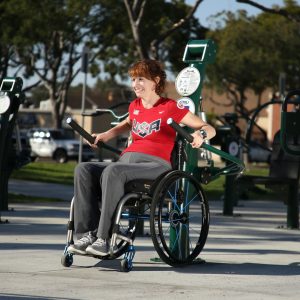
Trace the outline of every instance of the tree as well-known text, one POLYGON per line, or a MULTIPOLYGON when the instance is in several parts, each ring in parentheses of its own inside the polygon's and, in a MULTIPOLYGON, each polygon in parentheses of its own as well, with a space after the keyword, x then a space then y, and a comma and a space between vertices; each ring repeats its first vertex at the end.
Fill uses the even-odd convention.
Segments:
POLYGON ((212 84, 230 93, 233 97, 234 106, 236 111, 243 113, 248 113, 245 104, 247 100, 245 94, 246 89, 251 88, 258 96, 258 100, 257 105, 259 105, 261 94, 268 86, 278 90, 278 78, 280 72, 285 72, 290 76, 294 76, 296 72, 287 66, 298 66, 300 62, 299 50, 300 40, 298 24, 294 22, 289 22, 282 16, 267 13, 263 13, 255 17, 248 17, 244 10, 235 15, 231 13, 226 13, 224 18, 225 26, 210 32, 208 36, 216 41, 218 48, 216 63, 208 67, 208 76, 212 84))
MULTIPOLYGON (((189 39, 203 39, 206 31, 192 15, 203 0, 197 0, 193 7, 188 6, 183 0, 175 0, 171 1, 159 0, 130 0, 117 0, 113 2, 109 0, 98 0, 99 13, 95 13, 96 18, 93 32, 97 35, 93 46, 99 48, 98 59, 104 62, 103 70, 114 77, 118 74, 127 74, 128 65, 138 59, 150 58, 155 58, 165 62, 171 71, 177 71, 181 69, 183 65, 181 61, 185 45, 189 39)), ((95 73, 99 72, 99 69, 95 68, 95 73)))
POLYGON ((142 27, 141 29, 143 17, 145 16, 145 8, 148 1, 146 0, 136 0, 138 1, 123 0, 126 8, 130 23, 133 36, 138 54, 139 54, 140 59, 150 58, 148 57, 151 56, 156 59, 159 59, 159 48, 161 43, 165 40, 173 33, 185 25, 190 20, 200 4, 203 0, 196 0, 194 6, 190 8, 182 1, 175 1, 168 3, 158 3, 162 1, 151 2, 151 8, 155 7, 161 9, 161 4, 165 6, 164 12, 166 16, 175 16, 175 18, 169 18, 169 20, 163 20, 168 26, 160 28, 160 31, 156 32, 156 36, 154 38, 150 43, 149 49, 144 47, 146 46, 143 44, 142 27), (179 14, 178 12, 183 12, 179 14))
POLYGON ((68 90, 73 80, 80 70, 77 63, 81 57, 81 47, 86 43, 95 53, 89 61, 93 62, 96 54, 98 59, 97 63, 90 64, 90 70, 94 75, 99 74, 101 65, 114 81, 117 74, 124 78, 127 73, 128 65, 138 58, 155 57, 167 62, 172 70, 178 70, 182 67, 181 58, 187 40, 191 38, 203 38, 205 30, 192 15, 196 8, 203 0, 197 0, 194 8, 189 7, 181 0, 166 1, 160 0, 145 1, 103 0, 49 0, 39 1, 29 0, 23 1, 12 0, 0 2, 0 8, 2 24, 8 24, 1 27, 0 34, 1 40, 0 44, 1 60, 0 72, 2 77, 6 76, 9 67, 13 67, 16 75, 28 78, 38 78, 34 85, 41 83, 48 92, 52 107, 53 122, 55 127, 60 127, 68 101, 68 90), (140 13, 139 43, 133 35, 126 10, 125 1, 131 8, 133 14, 143 7, 140 13), (139 46, 143 52, 138 52, 139 46))
POLYGON ((267 7, 255 1, 249 0, 236 0, 237 2, 251 5, 252 6, 262 10, 262 11, 267 13, 279 15, 284 17, 291 21, 296 21, 294 22, 300 23, 300 17, 299 10, 294 11, 294 8, 298 7, 297 6, 297 4, 295 0, 285 0, 285 7, 287 8, 281 8, 277 6, 276 6, 272 8, 267 7))
POLYGON ((5 25, 0 27, 0 82, 2 82, 3 78, 7 77, 9 72, 9 68, 19 67, 13 64, 13 59, 15 55, 13 40, 14 35, 18 32, 18 20, 15 20, 11 15, 6 13, 5 5, 2 1, 0 4, 0 23, 5 25))
MULTIPOLYGON (((18 30, 11 34, 11 39, 14 46, 14 61, 16 66, 23 66, 24 77, 29 77, 35 75, 41 82, 48 92, 52 107, 52 113, 54 126, 59 128, 63 119, 68 99, 68 90, 73 80, 80 70, 80 67, 75 67, 76 63, 81 58, 80 47, 85 41, 89 33, 89 13, 92 8, 94 1, 74 0, 50 0, 38 1, 30 0, 24 1, 13 0, 2 3, 3 13, 12 20, 16 20, 18 30)), ((9 25, 11 29, 14 29, 13 22, 9 25)))

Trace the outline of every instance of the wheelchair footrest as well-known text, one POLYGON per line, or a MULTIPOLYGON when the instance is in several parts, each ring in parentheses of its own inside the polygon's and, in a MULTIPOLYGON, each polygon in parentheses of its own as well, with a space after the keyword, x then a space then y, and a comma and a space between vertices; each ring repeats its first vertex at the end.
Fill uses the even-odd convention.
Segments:
POLYGON ((115 233, 115 240, 122 240, 127 242, 131 244, 132 244, 133 241, 131 241, 133 240, 124 235, 119 233, 115 233))

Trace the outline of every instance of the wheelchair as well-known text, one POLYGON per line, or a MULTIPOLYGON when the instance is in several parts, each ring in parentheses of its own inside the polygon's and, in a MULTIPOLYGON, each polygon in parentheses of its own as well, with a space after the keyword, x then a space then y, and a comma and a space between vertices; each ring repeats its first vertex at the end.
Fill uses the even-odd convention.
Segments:
MULTIPOLYGON (((120 200, 116 210, 113 225, 109 254, 104 257, 89 255, 101 259, 115 259, 123 255, 120 271, 127 272, 132 271, 135 252, 134 242, 139 222, 147 222, 154 247, 161 260, 173 267, 181 266, 197 262, 197 258, 206 243, 209 229, 209 205, 199 180, 184 169, 187 158, 185 151, 186 142, 193 139, 188 133, 173 121, 172 127, 179 132, 172 154, 172 170, 161 175, 155 180, 134 180, 126 183, 124 196, 120 200)), ((73 254, 68 252, 67 248, 73 243, 74 219, 73 207, 74 203, 74 197, 71 204, 70 214, 68 225, 67 241, 61 261, 63 266, 70 267, 73 262, 73 254)), ((68 124, 81 134, 86 140, 92 141, 92 137, 73 120, 69 120, 68 124)), ((209 176, 204 172, 200 177, 207 184, 209 176)), ((208 150, 216 149, 209 145, 205 145, 208 150)), ((242 163, 235 161, 235 165, 242 163)), ((206 173, 209 168, 205 168, 206 173)))

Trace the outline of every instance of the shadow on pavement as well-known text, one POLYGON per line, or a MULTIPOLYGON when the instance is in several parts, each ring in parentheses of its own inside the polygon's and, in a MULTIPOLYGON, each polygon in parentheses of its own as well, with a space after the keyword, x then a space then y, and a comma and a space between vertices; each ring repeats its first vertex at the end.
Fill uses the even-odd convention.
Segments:
POLYGON ((4 293, 0 293, 0 299, 3 300, 19 299, 22 300, 72 300, 75 298, 66 298, 58 297, 60 298, 54 297, 46 297, 40 296, 26 295, 10 294, 4 293))
MULTIPOLYGON (((300 261, 298 261, 288 265, 262 264, 254 263, 243 263, 233 264, 235 263, 204 262, 198 263, 191 265, 179 267, 171 267, 162 263, 147 262, 149 263, 135 261, 133 267, 133 272, 150 272, 157 271, 161 272, 166 271, 170 272, 172 270, 177 273, 196 274, 212 274, 216 275, 220 274, 241 275, 252 275, 275 276, 289 276, 300 275, 300 261)), ((101 268, 100 272, 106 271, 104 272, 116 271, 120 270, 120 260, 119 259, 111 261, 109 260, 104 260, 97 263, 94 267, 99 267, 101 268)))

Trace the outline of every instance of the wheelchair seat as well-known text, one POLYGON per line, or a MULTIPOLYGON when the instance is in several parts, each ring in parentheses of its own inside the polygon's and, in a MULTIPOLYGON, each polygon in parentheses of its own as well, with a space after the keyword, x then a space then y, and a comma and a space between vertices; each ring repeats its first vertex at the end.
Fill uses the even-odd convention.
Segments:
POLYGON ((168 170, 170 171, 167 171, 158 176, 157 178, 152 180, 148 179, 137 179, 130 181, 125 184, 125 194, 130 193, 141 193, 146 194, 150 196, 152 196, 155 189, 158 184, 164 176, 173 170, 168 170))
POLYGON ((150 194, 152 184, 156 181, 155 180, 141 179, 138 179, 127 182, 125 185, 125 194, 130 193, 141 193, 150 194))

